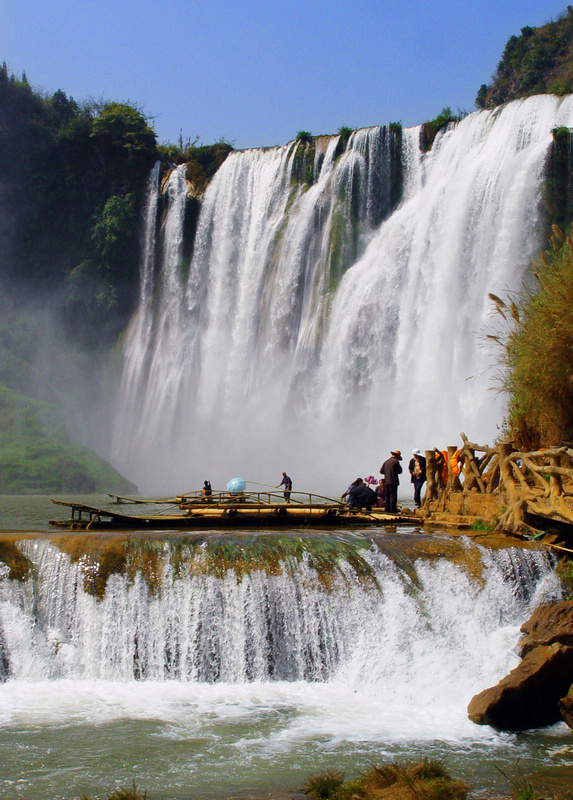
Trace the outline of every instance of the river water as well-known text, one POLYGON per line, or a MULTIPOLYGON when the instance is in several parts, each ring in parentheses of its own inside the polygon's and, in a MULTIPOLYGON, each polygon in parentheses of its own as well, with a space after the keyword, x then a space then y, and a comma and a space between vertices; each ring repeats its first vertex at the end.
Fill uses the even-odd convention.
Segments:
MULTIPOLYGON (((511 793, 513 789, 497 768, 517 780, 521 771, 540 788, 567 787, 573 764, 573 732, 564 724, 513 735, 472 724, 465 709, 474 693, 496 682, 518 663, 519 628, 535 605, 559 597, 559 586, 545 553, 534 550, 485 550, 468 541, 401 527, 377 531, 288 532, 275 537, 280 566, 263 568, 255 559, 274 537, 260 531, 223 536, 216 531, 194 538, 158 534, 157 569, 159 590, 152 591, 141 576, 111 575, 102 598, 89 594, 85 576, 96 562, 70 558, 72 534, 49 535, 48 519, 67 516, 44 497, 1 497, 0 502, 0 543, 12 539, 35 567, 33 579, 20 583, 0 573, 0 636, 10 664, 6 681, 0 685, 0 798, 65 800, 85 794, 101 797, 120 786, 138 785, 151 798, 212 798, 277 796, 300 788, 308 776, 327 769, 344 770, 349 777, 388 758, 441 758, 454 776, 468 779, 482 798, 511 793), (213 554, 226 547, 251 565, 239 575, 236 555, 228 555, 228 572, 217 571, 213 554), (294 559, 295 546, 304 554, 294 559)), ((105 498, 82 498, 101 505, 105 498)))

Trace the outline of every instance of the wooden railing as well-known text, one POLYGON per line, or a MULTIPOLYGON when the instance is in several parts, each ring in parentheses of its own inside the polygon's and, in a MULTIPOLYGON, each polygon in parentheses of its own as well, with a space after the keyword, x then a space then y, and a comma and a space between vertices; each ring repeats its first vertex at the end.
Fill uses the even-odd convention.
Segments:
POLYGON ((534 528, 527 521, 528 514, 573 524, 573 449, 566 446, 549 448, 527 453, 518 451, 510 443, 501 443, 495 446, 482 446, 471 442, 461 433, 462 445, 458 448, 451 446, 447 448, 447 482, 445 482, 437 463, 435 451, 426 451, 427 469, 427 484, 424 507, 452 492, 491 494, 498 496, 500 513, 497 529, 509 531, 521 531, 534 528), (455 475, 454 463, 459 465, 460 473, 455 475))

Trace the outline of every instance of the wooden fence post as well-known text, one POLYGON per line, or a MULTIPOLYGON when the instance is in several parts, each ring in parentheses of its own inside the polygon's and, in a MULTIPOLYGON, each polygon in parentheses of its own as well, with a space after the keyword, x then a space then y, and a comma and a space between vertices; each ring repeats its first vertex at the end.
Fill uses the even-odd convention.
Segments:
POLYGON ((508 460, 509 457, 513 451, 512 445, 507 443, 501 443, 499 446, 499 457, 500 479, 501 489, 511 493, 514 487, 515 481, 510 464, 508 460))
POLYGON ((448 446, 447 450, 448 452, 448 476, 447 489, 450 491, 461 491, 461 484, 458 475, 454 475, 452 468, 451 460, 454 455, 459 448, 452 446, 448 446))
POLYGON ((436 472, 437 468, 434 450, 425 451, 426 465, 426 480, 427 486, 424 499, 424 503, 429 502, 437 498, 438 494, 438 490, 436 480, 436 472))

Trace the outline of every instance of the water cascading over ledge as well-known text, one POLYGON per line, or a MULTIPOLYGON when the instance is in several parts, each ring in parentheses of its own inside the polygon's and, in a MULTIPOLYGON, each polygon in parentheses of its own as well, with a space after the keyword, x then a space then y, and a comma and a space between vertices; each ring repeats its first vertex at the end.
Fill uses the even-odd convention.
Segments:
POLYGON ((0 575, 0 630, 2 674, 8 680, 84 679, 246 683, 261 681, 289 681, 373 683, 378 691, 404 691, 408 681, 425 685, 429 679, 471 698, 471 687, 488 685, 518 660, 513 648, 519 626, 534 605, 559 596, 559 587, 546 556, 538 550, 486 550, 468 541, 427 541, 403 534, 375 539, 339 536, 325 540, 307 533, 304 537, 226 536, 137 537, 119 536, 65 536, 19 541, 18 548, 29 564, 29 573, 12 580, 6 567, 0 575))
POLYGON ((473 115, 439 133, 429 154, 419 150, 420 128, 404 129, 400 142, 401 199, 396 208, 396 134, 383 127, 355 131, 341 155, 338 137, 325 138, 315 150, 312 180, 301 166, 300 143, 230 154, 212 181, 202 201, 191 262, 185 264, 183 239, 186 186, 183 167, 173 171, 167 188, 168 208, 156 231, 157 175, 150 189, 146 257, 143 262, 141 305, 125 340, 123 380, 115 426, 114 457, 121 469, 145 491, 186 491, 208 477, 221 487, 233 473, 269 483, 287 466, 298 487, 327 492, 342 491, 350 479, 377 470, 389 448, 446 446, 464 429, 480 442, 492 439, 503 414, 503 400, 490 392, 493 362, 478 334, 491 324, 487 295, 519 288, 526 267, 541 245, 545 221, 542 206, 544 171, 553 127, 573 125, 573 99, 539 96, 473 115))

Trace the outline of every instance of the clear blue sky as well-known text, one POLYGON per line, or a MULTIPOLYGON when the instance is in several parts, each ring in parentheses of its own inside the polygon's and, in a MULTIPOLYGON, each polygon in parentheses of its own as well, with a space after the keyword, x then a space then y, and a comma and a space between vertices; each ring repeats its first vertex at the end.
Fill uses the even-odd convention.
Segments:
POLYGON ((160 142, 179 140, 179 133, 208 145, 224 136, 239 148, 285 144, 302 128, 315 134, 336 132, 340 126, 361 127, 398 121, 409 127, 436 116, 444 106, 472 110, 479 85, 489 82, 508 38, 526 25, 539 26, 566 10, 567 0, 329 0, 208 0, 154 0, 0 0, 0 57, 16 75, 25 71, 33 87, 51 93, 60 88, 79 101, 89 98, 134 101, 153 121, 160 142))

